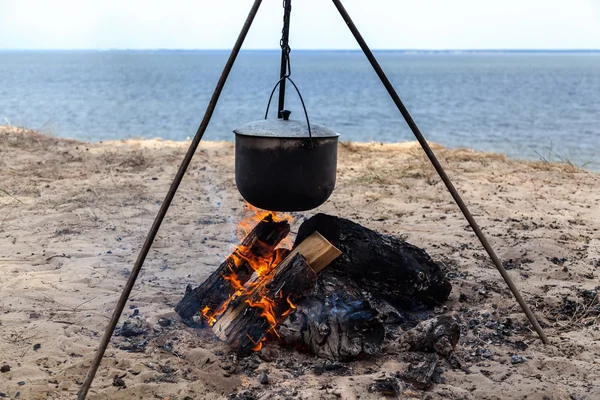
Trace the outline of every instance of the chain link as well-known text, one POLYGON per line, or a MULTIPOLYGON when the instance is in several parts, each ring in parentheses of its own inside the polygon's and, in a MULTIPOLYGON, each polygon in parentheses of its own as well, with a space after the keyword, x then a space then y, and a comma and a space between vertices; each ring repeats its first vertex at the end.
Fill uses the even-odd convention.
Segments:
POLYGON ((289 29, 291 9, 291 0, 283 0, 283 4, 284 12, 283 22, 282 37, 280 41, 280 46, 282 51, 285 55, 287 66, 287 73, 283 76, 289 77, 291 74, 291 66, 290 59, 289 55, 291 51, 288 41, 289 37, 289 29))

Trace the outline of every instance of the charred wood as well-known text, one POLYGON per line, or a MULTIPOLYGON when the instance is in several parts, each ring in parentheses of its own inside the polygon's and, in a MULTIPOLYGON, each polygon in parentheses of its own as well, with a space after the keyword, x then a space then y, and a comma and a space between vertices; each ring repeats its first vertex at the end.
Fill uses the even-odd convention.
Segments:
POLYGON ((317 279, 317 273, 324 268, 340 255, 340 251, 332 245, 318 232, 314 232, 293 250, 273 269, 265 276, 254 275, 246 284, 243 291, 236 293, 235 297, 227 304, 224 311, 213 326, 213 330, 218 337, 227 342, 240 354, 246 354, 252 349, 259 349, 270 333, 272 337, 278 336, 277 325, 288 317, 294 310, 298 301, 302 298, 303 294, 313 287, 317 279))
POLYGON ((341 276, 328 268, 319 275, 316 286, 302 300, 298 305, 294 313, 281 325, 279 332, 282 342, 311 352, 319 357, 335 360, 351 360, 363 355, 371 355, 378 351, 383 341, 385 334, 384 325, 378 320, 378 313, 363 296, 359 287, 353 281, 341 276))
POLYGON ((432 386, 434 382, 440 380, 439 376, 436 377, 436 369, 438 362, 438 356, 434 353, 429 353, 415 352, 406 354, 404 362, 408 362, 407 369, 398 376, 405 382, 409 383, 418 389, 423 390, 429 390, 432 386))
POLYGON ((239 353, 243 355, 259 349, 263 340, 268 333, 276 335, 275 327, 282 320, 286 318, 293 309, 296 303, 305 292, 314 286, 317 276, 305 259, 300 253, 292 253, 248 292, 234 298, 228 305, 225 311, 218 319, 212 328, 217 337, 227 342, 239 353))
POLYGON ((184 296, 174 309, 187 324, 194 324, 193 317, 206 307, 213 311, 219 308, 236 290, 233 282, 224 278, 234 272, 237 280, 243 285, 251 278, 254 272, 247 260, 248 256, 257 257, 263 257, 270 254, 274 254, 274 249, 289 232, 290 228, 288 221, 274 221, 272 215, 270 214, 258 223, 242 242, 240 246, 199 286, 193 289, 189 285, 184 296))
POLYGON ((299 243, 315 231, 320 233, 342 252, 341 256, 331 263, 328 269, 341 276, 355 281, 361 289, 383 297, 396 307, 410 309, 419 304, 434 306, 444 302, 448 297, 451 290, 451 285, 440 268, 424 250, 391 236, 381 234, 346 219, 324 214, 317 214, 303 223, 299 229, 295 243, 299 243))

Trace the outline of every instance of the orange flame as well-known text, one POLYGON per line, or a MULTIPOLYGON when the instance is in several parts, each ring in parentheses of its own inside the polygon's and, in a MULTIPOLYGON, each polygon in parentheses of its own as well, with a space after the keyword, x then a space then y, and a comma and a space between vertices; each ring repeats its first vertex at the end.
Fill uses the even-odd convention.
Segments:
MULTIPOLYGON (((257 288, 265 286, 268 274, 282 261, 287 254, 286 248, 292 248, 291 238, 285 238, 277 249, 271 253, 259 255, 252 253, 248 247, 241 244, 235 249, 229 259, 229 272, 222 277, 231 283, 236 292, 231 296, 213 312, 207 305, 200 311, 210 327, 217 321, 217 317, 225 311, 232 300, 257 288), (258 278, 252 279, 243 285, 239 279, 236 271, 244 261, 250 266, 258 278)), ((240 243, 248 235, 255 225, 271 214, 275 222, 286 220, 291 223, 294 219, 288 214, 278 214, 273 212, 261 210, 247 203, 245 207, 245 217, 238 225, 237 233, 240 243)), ((246 300, 249 306, 258 308, 262 310, 260 316, 264 318, 269 325, 268 333, 279 336, 276 330, 278 320, 290 314, 296 307, 291 301, 289 294, 285 300, 291 307, 279 316, 275 311, 275 301, 266 296, 262 295, 258 301, 246 300)), ((247 335, 254 345, 253 350, 258 352, 262 347, 266 337, 256 341, 247 335)), ((280 299, 283 295, 280 290, 277 295, 280 299)))
POLYGON ((260 316, 264 317, 270 325, 270 330, 274 329, 277 324, 276 315, 274 309, 275 304, 273 300, 267 297, 262 297, 259 301, 255 302, 251 300, 246 300, 250 307, 255 307, 259 308, 263 310, 260 316))
POLYGON ((230 275, 223 275, 223 278, 231 283, 233 287, 236 291, 244 289, 242 284, 236 276, 234 272, 232 270, 230 275))
POLYGON ((283 317, 287 316, 288 315, 295 309, 296 309, 296 305, 293 304, 290 299, 290 294, 286 299, 286 300, 290 306, 290 308, 283 313, 282 316, 283 317))
POLYGON ((246 335, 251 342, 255 345, 252 349, 254 351, 259 351, 262 349, 263 345, 263 340, 265 339, 258 341, 260 342, 256 342, 250 335, 246 334, 246 335))
POLYGON ((263 276, 270 272, 272 268, 277 264, 273 265, 273 259, 272 255, 263 256, 259 256, 251 253, 247 251, 247 249, 241 249, 246 247, 241 245, 238 249, 241 251, 236 250, 233 254, 234 262, 237 268, 240 265, 242 260, 247 262, 250 267, 255 271, 258 276, 263 276), (246 250, 246 252, 242 251, 246 250))
MULTIPOLYGON (((275 222, 286 220, 291 223, 294 220, 290 213, 279 213, 271 211, 262 210, 246 202, 244 208, 246 216, 238 223, 237 235, 240 242, 245 238, 254 227, 258 223, 270 214, 272 215, 275 222)), ((280 244, 280 248, 291 248, 291 239, 285 237, 280 244)))
POLYGON ((210 311, 210 308, 207 306, 205 306, 202 310, 201 312, 203 316, 204 317, 205 317, 209 326, 213 326, 216 321, 216 320, 210 311))
POLYGON ((252 349, 254 351, 260 351, 263 347, 263 340, 259 341, 252 349))

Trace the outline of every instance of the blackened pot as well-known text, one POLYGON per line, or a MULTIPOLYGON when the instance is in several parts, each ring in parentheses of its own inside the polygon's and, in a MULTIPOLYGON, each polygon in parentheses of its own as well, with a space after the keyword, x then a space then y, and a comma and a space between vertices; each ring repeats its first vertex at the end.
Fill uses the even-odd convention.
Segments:
POLYGON ((335 186, 336 178, 338 134, 321 125, 311 123, 311 138, 306 124, 296 120, 273 119, 250 122, 235 130, 235 174, 237 187, 243 198, 255 207, 272 211, 304 211, 318 207, 329 198, 335 186))

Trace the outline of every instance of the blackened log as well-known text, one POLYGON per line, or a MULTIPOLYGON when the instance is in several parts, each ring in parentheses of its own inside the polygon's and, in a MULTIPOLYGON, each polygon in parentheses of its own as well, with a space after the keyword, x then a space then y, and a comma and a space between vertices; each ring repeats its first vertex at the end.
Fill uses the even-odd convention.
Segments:
POLYGON ((216 336, 227 342, 241 355, 246 355, 255 350, 259 349, 263 340, 268 334, 277 335, 274 327, 287 317, 293 310, 296 303, 306 291, 312 288, 316 282, 317 276, 315 272, 300 253, 290 254, 290 255, 268 274, 260 279, 257 284, 248 292, 235 297, 227 306, 226 310, 218 319, 212 328, 216 336), (266 312, 271 317, 265 317, 266 312))
POLYGON ((237 280, 243 285, 250 279, 254 271, 246 260, 248 256, 257 257, 263 257, 270 254, 274 254, 274 249, 289 232, 290 228, 288 221, 274 221, 273 216, 270 214, 255 226, 238 247, 202 284, 194 289, 187 290, 184 296, 174 309, 187 324, 194 324, 193 317, 207 306, 214 313, 236 290, 234 283, 224 278, 234 272, 237 280))
POLYGON ((361 289, 383 297, 396 307, 411 309, 421 303, 430 306, 439 305, 447 299, 451 290, 451 285, 440 268, 424 250, 391 236, 381 234, 346 219, 324 214, 317 214, 303 223, 299 229, 295 243, 299 243, 316 230, 341 251, 342 255, 330 264, 328 269, 355 281, 361 289))
POLYGON ((341 276, 334 271, 329 271, 330 266, 319 275, 316 286, 299 302, 295 311, 287 320, 283 322, 279 330, 282 343, 308 351, 322 358, 341 361, 348 361, 364 355, 372 355, 378 351, 384 339, 385 330, 378 313, 364 297, 359 287, 351 280, 341 276))

